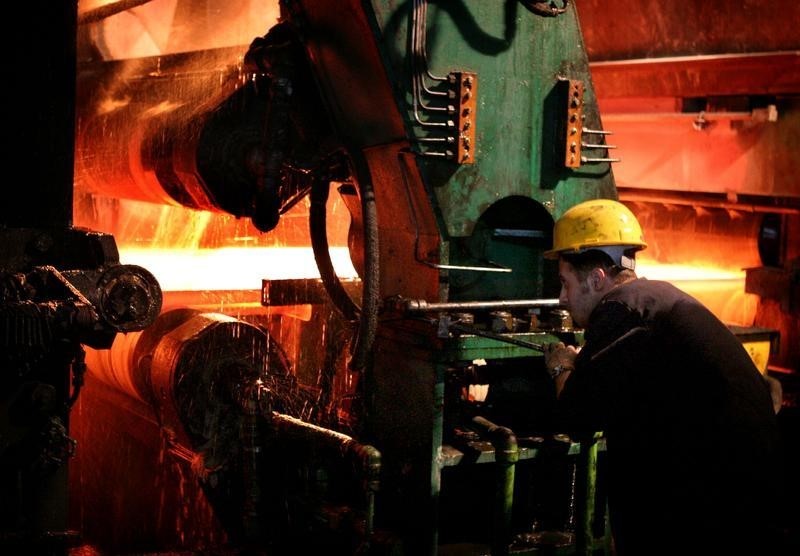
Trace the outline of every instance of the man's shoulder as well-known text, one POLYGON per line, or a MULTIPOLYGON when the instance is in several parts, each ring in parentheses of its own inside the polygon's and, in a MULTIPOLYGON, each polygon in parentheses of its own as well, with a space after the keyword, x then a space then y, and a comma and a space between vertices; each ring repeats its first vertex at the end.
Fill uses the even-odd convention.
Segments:
POLYGON ((604 298, 604 302, 616 302, 624 304, 647 319, 658 313, 669 311, 678 303, 699 304, 697 300, 667 281, 651 280, 644 278, 637 278, 619 285, 615 288, 604 298))

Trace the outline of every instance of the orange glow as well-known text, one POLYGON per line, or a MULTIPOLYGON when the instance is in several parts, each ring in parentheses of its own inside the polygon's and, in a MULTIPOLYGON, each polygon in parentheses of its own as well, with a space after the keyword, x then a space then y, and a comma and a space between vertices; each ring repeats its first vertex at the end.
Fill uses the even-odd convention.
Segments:
POLYGON ((745 270, 735 269, 702 264, 665 264, 643 258, 637 261, 637 274, 642 277, 669 282, 697 299, 721 320, 727 324, 746 326, 753 326, 759 296, 745 293, 745 270))
MULTIPOLYGON (((229 247, 218 249, 120 249, 121 261, 127 264, 136 264, 148 269, 156 277, 163 291, 254 290, 260 290, 262 279, 320 278, 311 247, 255 247, 241 248, 229 247)), ((344 247, 330 248, 332 262, 338 275, 344 277, 355 277, 356 273, 350 261, 348 248, 344 247)))
POLYGON ((650 279, 667 281, 699 300, 716 316, 728 325, 753 326, 758 305, 758 296, 745 293, 746 269, 760 264, 757 242, 759 219, 755 213, 712 207, 628 201, 645 231, 648 248, 637 255, 637 275, 650 279))
POLYGON ((288 305, 263 305, 261 299, 262 294, 261 290, 252 289, 250 290, 234 290, 180 291, 167 291, 163 292, 162 312, 175 308, 190 307, 199 311, 224 313, 237 319, 257 317, 264 317, 268 318, 280 315, 308 322, 312 317, 312 305, 308 304, 288 305))
MULTIPOLYGON (((207 0, 199 7, 188 7, 175 0, 157 0, 143 3, 93 23, 89 30, 96 46, 106 59, 134 58, 197 50, 249 44, 253 37, 263 35, 269 27, 275 23, 279 14, 278 2, 274 0, 239 0, 235 3, 224 0, 207 0), (186 32, 187 28, 196 32, 186 32)), ((116 2, 119 0, 79 0, 79 15, 84 16, 91 11, 116 2)))
POLYGON ((706 265, 674 264, 666 264, 644 259, 637 261, 637 275, 655 280, 674 281, 729 281, 744 280, 745 276, 744 270, 738 271, 726 268, 715 267, 706 265))

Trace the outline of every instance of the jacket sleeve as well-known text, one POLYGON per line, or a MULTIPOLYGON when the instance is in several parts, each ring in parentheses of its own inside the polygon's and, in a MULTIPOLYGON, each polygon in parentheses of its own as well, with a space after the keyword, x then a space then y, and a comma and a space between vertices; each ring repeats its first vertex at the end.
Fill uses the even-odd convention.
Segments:
POLYGON ((651 352, 649 328, 645 327, 639 315, 621 302, 602 303, 593 314, 585 345, 576 360, 576 368, 567 380, 558 403, 558 416, 561 429, 572 435, 583 435, 605 430, 619 420, 629 418, 639 401, 636 391, 641 367, 646 364, 647 354, 651 352))

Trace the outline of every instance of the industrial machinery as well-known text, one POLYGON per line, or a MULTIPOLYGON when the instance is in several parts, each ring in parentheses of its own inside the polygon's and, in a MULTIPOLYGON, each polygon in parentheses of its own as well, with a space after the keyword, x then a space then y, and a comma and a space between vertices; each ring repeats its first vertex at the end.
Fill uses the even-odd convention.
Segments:
POLYGON ((161 288, 151 273, 140 266, 120 264, 116 243, 111 235, 71 226, 75 72, 74 27, 75 13, 66 4, 53 7, 55 17, 41 27, 50 42, 60 45, 41 58, 46 69, 40 90, 59 92, 50 98, 30 93, 22 108, 42 117, 35 125, 25 126, 16 118, 11 131, 22 146, 17 161, 27 170, 25 182, 15 197, 19 204, 5 200, 0 211, 0 338, 0 544, 4 553, 47 553, 75 542, 79 535, 68 526, 68 464, 75 451, 75 441, 70 434, 70 413, 83 386, 86 369, 84 347, 102 349, 110 347, 116 334, 144 329, 155 321, 161 308, 161 288))
MULTIPOLYGON (((36 541, 58 552, 72 546, 64 510, 57 521, 28 517, 27 501, 36 495, 45 509, 66 505, 65 482, 53 487, 28 476, 69 460, 71 445, 64 425, 82 374, 81 343, 96 349, 87 364, 98 388, 109 387, 140 415, 139 435, 152 425, 166 444, 159 458, 182 457, 208 505, 221 535, 202 538, 245 553, 286 554, 325 549, 340 554, 526 554, 607 552, 600 471, 602 438, 571 439, 553 427, 554 389, 541 361, 542 343, 582 339, 558 305, 556 269, 541 254, 550 247, 553 219, 583 199, 617 197, 607 132, 601 124, 574 2, 480 2, 282 0, 280 22, 253 41, 241 60, 231 65, 230 48, 82 65, 78 74, 75 182, 93 194, 235 215, 268 235, 292 207, 307 201, 310 240, 320 279, 262 281, 262 313, 238 317, 183 307, 162 309, 159 286, 144 268, 120 265, 110 236, 75 230, 66 214, 44 234, 38 212, 25 223, 9 216, 3 224, 4 245, 19 245, 19 251, 3 251, 5 339, 2 404, 3 535, 0 543, 15 547, 36 541), (348 247, 358 276, 346 281, 337 276, 328 252, 327 207, 333 193, 349 208, 348 247), (320 353, 292 360, 285 346, 280 307, 302 305, 314 308, 300 335, 320 353), (18 425, 20 399, 25 397, 28 419, 18 425), (26 508, 20 513, 4 501, 15 498, 26 508), (39 448, 18 455, 30 442, 39 448)), ((63 28, 77 30, 75 14, 62 7, 51 53, 61 53, 67 74, 76 67, 63 28)), ((72 186, 67 163, 56 179, 61 191, 72 186)), ((179 547, 198 551, 199 533, 179 547)), ((73 144, 61 145, 71 162, 73 144)))

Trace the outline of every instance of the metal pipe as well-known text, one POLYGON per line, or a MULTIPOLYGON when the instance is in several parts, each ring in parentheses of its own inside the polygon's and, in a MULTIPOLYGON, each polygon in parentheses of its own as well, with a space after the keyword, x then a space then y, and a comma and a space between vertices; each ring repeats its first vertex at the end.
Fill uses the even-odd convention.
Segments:
POLYGON ((420 299, 401 299, 399 305, 404 312, 415 313, 457 311, 480 310, 489 310, 519 308, 546 307, 555 307, 560 305, 559 299, 555 298, 550 299, 508 300, 473 301, 449 302, 430 302, 420 299))
MULTIPOLYGON (((574 509, 576 514, 572 518, 577 521, 576 542, 576 555, 591 556, 595 550, 594 522, 598 513, 596 506, 597 478, 597 467, 599 446, 598 441, 603 433, 595 433, 592 438, 582 441, 580 445, 580 451, 575 467, 576 477, 573 487, 579 496, 579 502, 574 509)), ((606 537, 605 541, 611 540, 606 537)))
POLYGON ((669 119, 683 119, 691 121, 703 120, 710 121, 745 121, 749 120, 766 121, 775 121, 768 118, 770 117, 762 111, 752 110, 754 111, 709 112, 705 111, 693 112, 649 112, 623 113, 605 112, 603 115, 603 122, 622 122, 631 121, 636 122, 669 119))
POLYGON ((638 65, 647 66, 661 64, 702 62, 728 61, 728 60, 736 62, 750 59, 755 60, 778 57, 794 58, 800 55, 800 51, 794 50, 788 51, 776 51, 722 54, 678 56, 616 60, 594 61, 589 64, 591 70, 597 68, 620 66, 621 67, 638 65))
POLYGON ((483 417, 477 416, 472 419, 472 424, 478 428, 478 433, 489 439, 495 450, 495 459, 497 470, 497 477, 495 496, 495 506, 493 514, 493 531, 491 545, 491 554, 495 556, 500 555, 505 556, 509 554, 514 487, 515 465, 519 458, 519 452, 516 436, 509 428, 496 425, 483 417))
POLYGON ((365 497, 365 539, 368 544, 374 527, 375 501, 375 495, 380 485, 381 461, 381 453, 371 445, 362 444, 345 434, 309 423, 288 415, 272 412, 270 419, 276 435, 282 440, 296 440, 300 448, 316 449, 320 447, 330 451, 330 458, 344 458, 349 456, 353 459, 357 473, 362 480, 363 490, 365 497))
POLYGON ((356 456, 364 475, 365 483, 364 481, 367 508, 365 519, 365 534, 367 541, 371 538, 374 528, 375 497, 380 485, 381 459, 381 453, 371 445, 357 444, 352 447, 352 450, 356 456))
POLYGON ((242 462, 243 487, 242 527, 243 539, 248 546, 255 546, 263 540, 266 532, 263 526, 261 512, 263 486, 261 477, 263 452, 262 445, 262 430, 259 417, 259 390, 255 388, 249 388, 244 400, 240 400, 243 412, 239 433, 243 453, 242 462))
POLYGON ((91 9, 83 12, 78 15, 78 25, 88 24, 97 22, 125 11, 127 11, 150 2, 152 0, 119 0, 111 4, 106 4, 97 8, 91 9))

